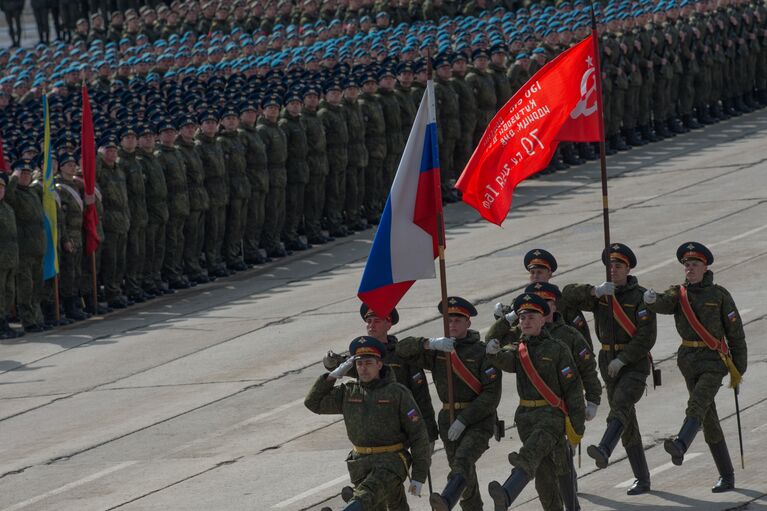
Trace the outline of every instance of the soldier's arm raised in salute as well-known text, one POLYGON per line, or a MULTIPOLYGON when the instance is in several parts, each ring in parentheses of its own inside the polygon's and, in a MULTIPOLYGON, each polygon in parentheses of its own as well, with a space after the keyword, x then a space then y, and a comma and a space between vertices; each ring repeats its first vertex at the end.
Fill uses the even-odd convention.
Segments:
POLYGON ((345 391, 345 385, 335 386, 336 379, 331 377, 329 373, 325 373, 316 380, 305 399, 304 404, 311 411, 317 414, 341 414, 345 391))

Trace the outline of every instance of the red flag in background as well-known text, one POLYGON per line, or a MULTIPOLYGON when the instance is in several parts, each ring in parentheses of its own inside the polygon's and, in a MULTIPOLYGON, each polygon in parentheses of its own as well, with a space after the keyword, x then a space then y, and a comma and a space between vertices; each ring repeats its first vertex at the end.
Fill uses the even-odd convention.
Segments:
POLYGON ((84 185, 85 204, 84 219, 85 243, 85 254, 89 255, 96 251, 100 243, 97 227, 99 221, 95 201, 96 163, 96 148, 92 114, 87 88, 83 83, 82 90, 82 112, 81 135, 81 166, 84 185))
POLYGON ((560 141, 600 141, 601 112, 598 107, 596 90, 590 91, 595 81, 596 39, 593 34, 582 42, 564 52, 546 65, 525 84, 493 118, 455 186, 462 191, 463 201, 475 208, 484 218, 498 225, 505 219, 511 206, 513 192, 518 183, 546 167, 560 141))
POLYGON ((0 138, 0 172, 6 172, 9 170, 9 166, 5 159, 3 148, 3 139, 1 135, 0 138))

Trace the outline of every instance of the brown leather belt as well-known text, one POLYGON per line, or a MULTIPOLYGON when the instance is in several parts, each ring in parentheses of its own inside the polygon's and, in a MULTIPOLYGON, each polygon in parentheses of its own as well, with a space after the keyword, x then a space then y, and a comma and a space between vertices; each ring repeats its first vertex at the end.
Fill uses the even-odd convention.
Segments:
MULTIPOLYGON (((473 403, 469 402, 454 402, 453 405, 454 405, 454 409, 458 410, 467 408, 473 403)), ((449 404, 445 403, 444 402, 442 409, 445 410, 449 410, 449 404)))
POLYGON ((545 400, 534 400, 520 399, 519 406, 533 408, 548 406, 548 402, 545 400))
POLYGON ((602 343, 601 345, 601 349, 604 350, 609 351, 613 350, 617 351, 622 350, 626 348, 627 344, 606 344, 602 343))
POLYGON ((708 348, 708 346, 705 342, 701 341, 682 340, 681 346, 685 347, 692 348, 708 348))
POLYGON ((372 454, 391 453, 398 452, 404 449, 404 444, 402 443, 395 444, 386 446, 366 447, 354 446, 353 448, 356 453, 361 454, 372 454))

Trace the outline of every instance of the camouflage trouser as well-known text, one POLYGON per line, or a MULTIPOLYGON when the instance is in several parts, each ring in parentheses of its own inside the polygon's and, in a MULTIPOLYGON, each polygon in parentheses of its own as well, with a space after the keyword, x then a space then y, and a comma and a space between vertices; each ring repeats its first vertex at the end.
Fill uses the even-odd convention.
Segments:
POLYGON ((605 383, 610 411, 607 418, 607 422, 616 419, 620 421, 624 428, 621 438, 623 447, 627 447, 642 443, 641 435, 636 415, 635 405, 641 398, 645 391, 647 375, 637 371, 630 371, 624 370, 620 372, 617 379, 612 379, 607 375, 606 364, 600 364, 600 372, 605 383))
POLYGON ((283 241, 296 241, 298 238, 298 230, 302 222, 304 210, 304 202, 306 183, 302 183, 290 182, 286 188, 286 207, 285 220, 282 232, 282 237, 283 241))
POLYGON ((695 100, 695 82, 697 74, 690 71, 681 76, 680 83, 680 91, 678 104, 679 108, 678 114, 681 116, 691 115, 695 100))
POLYGON ((681 74, 675 73, 673 78, 669 82, 669 88, 668 92, 669 96, 669 104, 668 119, 675 117, 679 115, 678 102, 680 93, 682 76, 681 74))
POLYGON ((563 437, 560 445, 555 447, 550 457, 543 460, 535 474, 535 486, 542 506, 545 511, 561 511, 563 508, 563 502, 559 486, 559 477, 564 474, 558 473, 564 471, 571 473, 577 478, 570 454, 566 449, 565 443, 568 441, 563 437), (568 465, 559 466, 564 462, 568 465))
POLYGON ((607 136, 612 136, 618 134, 624 118, 625 99, 626 97, 627 89, 622 89, 615 87, 612 93, 612 108, 608 124, 606 127, 606 132, 607 136))
MULTIPOLYGON (((473 139, 474 124, 472 122, 472 125, 467 127, 472 131, 462 131, 461 135, 456 141, 453 156, 453 164, 456 174, 460 174, 464 169, 474 150, 473 139)), ((465 129, 462 123, 462 130, 465 129)))
POLYGON ((231 196, 227 208, 224 241, 222 249, 222 256, 226 264, 234 264, 243 260, 242 246, 247 210, 247 205, 248 199, 231 196))
POLYGON ((344 146, 343 150, 337 146, 329 146, 327 151, 328 157, 328 174, 325 181, 326 188, 325 193, 324 215, 328 221, 328 227, 331 233, 339 228, 342 222, 342 213, 345 205, 346 183, 346 170, 348 163, 348 156, 344 146))
POLYGON ((183 264, 184 256, 184 248, 187 241, 184 234, 185 223, 189 217, 171 214, 165 226, 164 233, 165 237, 162 270, 163 278, 169 282, 176 282, 180 280, 184 272, 183 264))
POLYGON ((304 218, 306 235, 309 239, 321 235, 321 221, 323 209, 325 201, 325 194, 326 178, 324 173, 310 173, 309 183, 305 186, 304 205, 304 218))
POLYGON ((638 117, 637 121, 640 126, 649 125, 651 121, 652 105, 653 82, 645 79, 644 84, 639 90, 639 104, 637 114, 638 117))
POLYGON ((43 255, 37 256, 24 254, 20 254, 19 260, 19 264, 16 275, 16 296, 17 314, 23 326, 25 327, 43 323, 43 317, 40 302, 42 297, 43 285, 43 255))
POLYGON ((205 210, 191 210, 183 225, 182 237, 183 255, 182 253, 183 265, 182 272, 194 277, 202 275, 203 271, 200 261, 200 257, 204 246, 205 234, 205 210))
POLYGON ((11 305, 14 299, 14 288, 16 271, 17 267, 0 267, 0 323, 11 311, 11 305))
POLYGON ((221 269, 223 265, 222 252, 225 230, 227 205, 215 206, 211 205, 205 215, 205 235, 204 250, 207 269, 212 271, 221 269))
POLYGON ((143 288, 147 289, 160 288, 162 284, 162 279, 161 274, 165 256, 166 230, 166 223, 151 222, 147 225, 146 236, 145 263, 143 288))
POLYGON ((82 271, 83 247, 75 245, 73 252, 67 252, 63 249, 59 251, 60 279, 60 293, 63 298, 79 297, 79 290, 82 271))
POLYGON ((655 122, 661 122, 665 121, 668 115, 667 92, 668 80, 662 77, 656 77, 652 100, 653 106, 653 114, 655 122))
POLYGON ((628 130, 633 130, 638 125, 638 117, 639 99, 641 87, 636 87, 632 86, 627 90, 623 120, 623 126, 628 130))
POLYGON ((364 194, 364 168, 356 166, 348 166, 346 172, 345 210, 346 214, 346 224, 352 226, 360 221, 360 209, 361 205, 359 201, 360 196, 364 194))
POLYGON ((711 371, 709 367, 701 366, 694 356, 680 356, 676 362, 684 377, 686 385, 690 394, 685 415, 696 419, 702 424, 706 443, 711 444, 716 444, 724 440, 724 436, 720 424, 716 408, 715 399, 717 393, 727 372, 723 362, 721 372, 711 371))
POLYGON ((101 245, 102 249, 101 260, 101 279, 104 285, 105 291, 105 297, 108 302, 116 299, 122 295, 121 287, 125 272, 126 262, 126 255, 127 233, 110 232, 106 232, 101 245))
MULTIPOLYGON (((82 262, 82 270, 79 284, 80 286, 80 296, 85 297, 93 297, 93 265, 92 256, 88 255, 83 255, 82 262)), ((101 265, 103 240, 94 254, 96 266, 96 274, 99 275, 101 271, 101 265)), ((87 312, 94 312, 90 310, 87 312)))
POLYGON ((441 185, 443 192, 450 189, 449 181, 456 178, 453 157, 457 140, 452 137, 444 137, 439 146, 439 158, 441 185))
POLYGON ((476 471, 476 464, 481 455, 489 448, 489 443, 492 433, 476 425, 467 426, 463 433, 457 441, 451 441, 446 438, 449 427, 449 419, 447 411, 443 410, 439 414, 438 422, 439 424, 440 436, 443 442, 451 471, 447 479, 456 474, 460 474, 466 479, 467 485, 461 497, 460 503, 463 511, 481 511, 483 507, 476 471))
POLYGON ((264 222, 265 214, 267 192, 264 190, 254 190, 248 202, 247 222, 245 227, 244 238, 244 257, 249 260, 258 258, 259 254, 259 249, 264 222))
POLYGON ((286 209, 285 205, 286 193, 286 187, 272 184, 267 196, 265 214, 265 218, 261 240, 261 245, 267 252, 275 250, 280 247, 280 236, 284 225, 286 209))
POLYGON ((125 254, 126 258, 125 288, 127 296, 132 297, 141 294, 144 277, 144 271, 146 240, 146 225, 132 227, 128 234, 125 254))
POLYGON ((392 511, 405 511, 409 510, 404 492, 402 478, 392 471, 384 467, 371 469, 361 481, 355 483, 353 499, 361 502, 364 510, 379 511, 384 511, 388 509, 392 511))
MULTIPOLYGON (((528 475, 537 477, 547 471, 550 478, 545 475, 542 483, 549 486, 556 485, 556 476, 566 473, 568 469, 564 453, 564 420, 561 414, 548 407, 542 408, 534 408, 518 407, 515 416, 515 420, 520 438, 523 444, 518 453, 513 453, 508 457, 513 465, 525 471, 528 475)), ((544 497, 541 493, 542 503, 544 497)))

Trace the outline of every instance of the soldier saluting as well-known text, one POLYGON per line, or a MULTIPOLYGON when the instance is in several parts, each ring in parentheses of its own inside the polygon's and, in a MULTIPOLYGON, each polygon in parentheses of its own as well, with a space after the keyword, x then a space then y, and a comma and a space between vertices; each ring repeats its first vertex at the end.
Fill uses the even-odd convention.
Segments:
POLYGON ((399 493, 412 462, 412 473, 409 493, 419 496, 430 465, 430 448, 427 430, 418 407, 410 391, 393 380, 388 367, 384 366, 382 358, 387 349, 382 343, 372 337, 362 336, 353 340, 349 348, 352 356, 334 370, 319 377, 305 399, 306 408, 318 414, 343 414, 348 437, 354 446, 346 461, 351 480, 355 487, 353 496, 344 511, 361 511, 365 509, 377 509, 388 501, 390 495, 399 493), (354 366, 359 380, 335 386, 335 381, 343 377, 354 366))
MULTIPOLYGON (((515 416, 518 431, 523 444, 520 450, 509 455, 509 461, 514 467, 510 475, 503 484, 494 481, 489 484, 488 489, 497 509, 506 509, 511 505, 531 479, 544 472, 563 474, 568 481, 572 481, 568 472, 565 444, 565 433, 571 443, 577 444, 584 431, 585 409, 582 382, 569 348, 563 343, 552 338, 544 327, 546 320, 551 311, 546 301, 536 293, 526 293, 516 298, 513 307, 519 319, 519 325, 522 335, 519 342, 502 349, 497 339, 487 344, 488 359, 492 365, 505 371, 516 373, 517 390, 520 400, 515 416)), ((542 503, 551 496, 539 494, 542 503)))
MULTIPOLYGON (((432 494, 430 500, 432 508, 439 511, 445 511, 453 508, 461 496, 461 508, 465 511, 483 510, 477 479, 475 464, 479 458, 488 448, 489 439, 493 436, 496 419, 496 411, 501 395, 501 375, 485 358, 485 347, 478 332, 470 329, 471 323, 470 318, 478 315, 475 307, 462 297, 447 297, 450 337, 427 338, 411 337, 403 339, 398 343, 396 351, 397 355, 421 368, 431 370, 434 382, 443 405, 438 417, 439 432, 444 444, 451 471, 448 477, 448 483, 441 494, 432 494), (447 370, 445 359, 447 355, 451 357, 453 376, 455 420, 450 424, 447 370)), ((442 302, 437 307, 442 313, 442 302)))
POLYGON ((650 491, 650 477, 636 415, 635 405, 645 392, 647 377, 650 373, 651 365, 650 351, 656 341, 657 329, 655 313, 647 309, 643 301, 644 288, 639 286, 637 278, 628 274, 638 261, 632 250, 624 244, 615 243, 601 253, 603 263, 610 266, 612 281, 596 286, 585 284, 572 284, 565 287, 563 293, 565 299, 579 309, 594 312, 597 335, 602 344, 599 354, 599 368, 606 387, 610 411, 607 418, 607 428, 598 445, 588 447, 587 452, 596 462, 597 467, 605 469, 620 436, 636 480, 627 491, 627 495, 637 495, 650 491), (609 300, 606 295, 612 295, 613 299, 609 300))
POLYGON ((673 314, 677 330, 683 341, 678 351, 677 364, 685 379, 689 393, 684 422, 676 439, 666 439, 664 446, 675 465, 681 465, 684 457, 699 429, 703 426, 705 440, 709 447, 720 475, 719 479, 712 488, 712 492, 719 493, 734 489, 734 471, 716 410, 715 397, 726 374, 730 374, 730 385, 736 388, 747 366, 747 349, 743 327, 740 315, 730 294, 724 287, 714 284, 713 272, 708 269, 715 259, 709 248, 697 242, 686 242, 677 249, 677 259, 684 265, 685 281, 682 285, 671 286, 666 292, 658 294, 651 289, 644 293, 644 299, 649 309, 660 314, 673 314))

